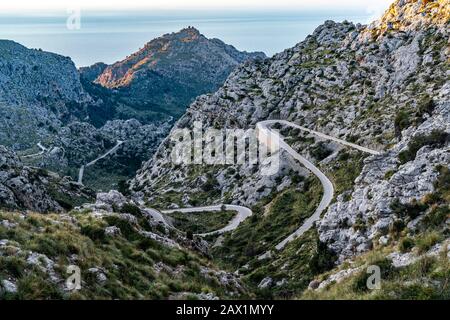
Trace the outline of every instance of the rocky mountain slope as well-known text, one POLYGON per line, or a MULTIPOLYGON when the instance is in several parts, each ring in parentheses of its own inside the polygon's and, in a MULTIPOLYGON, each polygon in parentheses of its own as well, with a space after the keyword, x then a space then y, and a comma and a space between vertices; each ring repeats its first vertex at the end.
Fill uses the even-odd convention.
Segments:
POLYGON ((87 105, 91 100, 89 96, 82 88, 77 70, 71 59, 39 50, 30 50, 12 41, 0 40, 0 109, 2 124, 0 132, 0 144, 13 146, 17 150, 31 147, 36 144, 39 140, 43 141, 51 137, 61 126, 71 121, 85 117, 87 105))
POLYGON ((125 142, 117 152, 86 171, 85 183, 99 190, 118 188, 118 182, 132 177, 143 161, 151 157, 154 151, 170 128, 174 104, 180 114, 198 93, 210 92, 220 86, 234 67, 242 61, 264 55, 242 53, 216 39, 208 40, 196 30, 191 28, 155 40, 147 44, 143 50, 112 66, 99 63, 78 72, 70 58, 38 50, 31 50, 11 41, 0 40, 0 117, 2 124, 0 131, 0 143, 17 151, 27 165, 42 167, 76 179, 80 167, 107 152, 120 140, 125 142), (117 77, 124 70, 130 82, 114 85, 107 83, 107 74, 117 77), (162 84, 169 86, 162 91, 158 90, 162 84), (171 97, 168 102, 159 93, 171 97), (97 77, 102 85, 92 83, 97 77), (159 46, 163 41, 166 52, 159 46), (41 152, 43 146, 47 151, 41 152))
MULTIPOLYGON (((212 263, 206 242, 162 225, 151 210, 115 191, 97 194, 64 175, 77 176, 79 168, 111 149, 119 140, 123 142, 113 156, 100 160, 96 170, 85 170, 85 181, 99 189, 109 189, 111 185, 128 191, 116 181, 133 175, 143 159, 148 159, 170 128, 170 122, 142 123, 128 114, 126 120, 105 116, 94 118, 110 100, 103 101, 93 90, 107 90, 103 97, 110 99, 111 90, 90 84, 106 66, 100 64, 88 71, 84 70, 81 78, 70 59, 38 50, 31 50, 10 41, 0 41, 0 110, 1 116, 0 143, 11 148, 0 145, 0 299, 198 299, 245 298, 251 295, 236 276, 219 268, 212 263), (68 269, 74 266, 80 269, 81 275, 81 289, 72 291, 67 286, 68 269), (47 168, 63 173, 60 175, 42 168, 47 168)), ((210 41, 229 53, 230 61, 221 65, 231 67, 244 55, 216 40, 210 41)), ((141 107, 147 97, 140 97, 141 107)))
POLYGON ((70 58, 47 52, 40 50, 31 50, 15 42, 6 40, 2 40, 0 44, 1 70, 0 101, 4 103, 9 103, 18 105, 31 103, 33 102, 40 105, 49 105, 54 106, 61 115, 69 110, 57 106, 62 106, 66 103, 81 103, 89 100, 89 96, 84 92, 79 80, 79 76, 74 64, 70 58))
POLYGON ((41 213, 46 213, 51 212, 56 213, 71 209, 77 205, 92 201, 95 197, 95 193, 91 190, 80 186, 66 177, 61 177, 54 173, 41 169, 24 166, 14 152, 0 145, 0 207, 15 210, 30 210, 41 213))
MULTIPOLYGON (((285 119, 316 131, 380 151, 380 156, 369 156, 288 128, 278 127, 288 143, 319 166, 332 181, 336 190, 336 198, 316 228, 295 241, 282 252, 276 252, 274 246, 296 228, 307 216, 312 214, 321 194, 318 181, 286 155, 282 153, 281 168, 273 177, 262 176, 250 166, 182 166, 171 163, 172 142, 170 136, 163 142, 153 159, 145 164, 131 184, 135 196, 154 206, 165 208, 230 203, 252 207, 256 214, 232 233, 220 239, 212 254, 229 268, 238 268, 240 273, 264 295, 291 297, 306 289, 310 281, 320 274, 369 251, 378 252, 398 267, 394 258, 402 244, 409 241, 410 245, 405 252, 412 257, 421 254, 420 242, 439 246, 444 252, 448 238, 448 175, 450 126, 449 37, 449 0, 421 1, 400 0, 395 2, 380 20, 367 26, 328 21, 298 45, 269 59, 249 62, 237 68, 216 93, 199 97, 174 127, 193 129, 194 121, 202 121, 204 128, 252 128, 259 121, 269 119, 285 119), (394 254, 388 259, 384 248, 388 248, 394 254)), ((434 292, 447 293, 440 277, 434 292)), ((408 284, 395 282, 399 290, 410 290, 408 284)))
MULTIPOLYGON (((120 102, 135 110, 145 109, 146 112, 157 112, 178 117, 183 114, 186 108, 196 96, 203 94, 216 91, 222 84, 235 67, 245 61, 257 58, 265 58, 264 53, 253 53, 241 52, 217 39, 208 39, 192 26, 178 32, 164 35, 147 43, 142 49, 123 60, 106 67, 100 63, 90 67, 81 69, 81 74, 91 80, 97 74, 94 83, 98 84, 105 88, 114 89, 114 97, 120 102)), ((122 116, 120 110, 116 110, 120 118, 122 116)), ((115 109, 124 109, 122 106, 115 109)))

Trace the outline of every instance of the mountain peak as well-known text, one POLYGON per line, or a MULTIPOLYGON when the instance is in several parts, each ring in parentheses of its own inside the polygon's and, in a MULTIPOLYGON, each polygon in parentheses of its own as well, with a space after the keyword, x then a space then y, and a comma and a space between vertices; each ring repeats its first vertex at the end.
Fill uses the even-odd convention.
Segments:
POLYGON ((140 50, 132 54, 122 61, 117 62, 105 69, 103 73, 98 76, 96 82, 106 87, 115 88, 129 86, 132 81, 141 75, 148 75, 149 70, 160 75, 169 73, 168 66, 177 66, 177 68, 188 69, 195 73, 204 69, 204 62, 213 66, 210 70, 222 80, 218 82, 222 82, 232 69, 237 65, 249 59, 264 55, 259 53, 252 53, 240 52, 236 49, 214 39, 211 40, 202 35, 199 30, 189 25, 188 27, 174 33, 166 34, 149 42, 140 50))
POLYGON ((182 29, 177 33, 187 33, 195 35, 201 35, 200 31, 193 26, 189 26, 187 27, 182 29))
POLYGON ((199 30, 192 26, 188 26, 176 32, 168 33, 161 36, 146 43, 145 47, 148 47, 153 46, 159 43, 160 45, 162 41, 178 41, 189 42, 197 40, 203 37, 205 40, 206 38, 200 32, 199 30))
POLYGON ((397 30, 401 31, 416 30, 425 25, 433 24, 437 26, 443 26, 449 23, 450 19, 450 0, 396 0, 389 8, 379 20, 374 22, 369 26, 369 30, 375 35, 383 34, 391 30, 397 30))
POLYGON ((246 61, 257 58, 266 56, 262 53, 249 53, 239 51, 234 47, 216 39, 208 39, 191 25, 177 32, 166 34, 147 43, 143 48, 120 61, 103 69, 97 67, 92 69, 92 75, 98 75, 94 82, 107 88, 120 90, 129 92, 129 96, 134 98, 141 97, 147 101, 151 100, 153 105, 158 105, 162 103, 166 106, 174 101, 180 101, 175 108, 184 111, 186 107, 196 96, 217 90, 236 66, 246 61))
POLYGON ((188 27, 181 29, 180 31, 173 34, 172 35, 184 42, 188 42, 195 41, 202 37, 206 39, 200 32, 199 30, 192 26, 188 26, 188 27))

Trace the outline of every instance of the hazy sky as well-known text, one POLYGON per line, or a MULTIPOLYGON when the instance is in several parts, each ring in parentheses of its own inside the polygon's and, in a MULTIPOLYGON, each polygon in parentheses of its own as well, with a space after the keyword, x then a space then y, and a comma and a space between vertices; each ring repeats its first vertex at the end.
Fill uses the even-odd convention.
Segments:
POLYGON ((57 11, 64 10, 76 7, 87 10, 97 9, 98 10, 151 9, 213 9, 226 8, 249 9, 253 8, 262 9, 324 9, 342 9, 349 8, 366 9, 373 12, 381 11, 387 8, 390 3, 395 0, 287 0, 188 0, 190 1, 182 0, 76 0, 15 0, 11 1, 0 1, 0 13, 23 13, 43 11, 57 11))
POLYGON ((189 25, 195 26, 208 38, 218 38, 240 50, 253 51, 264 51, 268 56, 293 46, 304 38, 326 20, 347 21, 366 24, 380 17, 393 0, 0 0, 0 39, 11 39, 30 48, 37 48, 71 57, 78 66, 87 66, 99 61, 112 63, 141 48, 143 44, 163 34, 177 31, 189 25), (80 10, 80 28, 72 30, 67 27, 68 18, 80 10))

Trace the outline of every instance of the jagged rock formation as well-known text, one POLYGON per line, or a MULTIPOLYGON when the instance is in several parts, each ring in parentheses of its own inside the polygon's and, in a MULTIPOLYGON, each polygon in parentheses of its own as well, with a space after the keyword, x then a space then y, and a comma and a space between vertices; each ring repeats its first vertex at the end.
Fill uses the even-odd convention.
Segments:
POLYGON ((0 132, 0 144, 12 146, 16 149, 22 149, 31 147, 39 141, 43 141, 53 136, 64 123, 86 116, 86 106, 91 100, 89 96, 83 89, 79 80, 79 76, 74 64, 69 58, 38 50, 30 50, 12 41, 0 40, 0 117, 2 121, 2 128, 0 132))
POLYGON ((15 42, 6 40, 0 41, 0 55, 1 59, 0 70, 0 102, 17 105, 35 104, 40 105, 53 105, 61 116, 71 110, 61 108, 66 103, 82 103, 89 100, 89 96, 84 92, 79 80, 79 76, 74 64, 70 58, 47 52, 40 50, 31 50, 15 42))
POLYGON ((30 210, 43 213, 54 212, 62 212, 82 203, 92 201, 94 196, 94 192, 86 188, 80 186, 66 177, 61 177, 56 174, 41 169, 24 166, 14 152, 0 145, 0 207, 18 210, 30 210))

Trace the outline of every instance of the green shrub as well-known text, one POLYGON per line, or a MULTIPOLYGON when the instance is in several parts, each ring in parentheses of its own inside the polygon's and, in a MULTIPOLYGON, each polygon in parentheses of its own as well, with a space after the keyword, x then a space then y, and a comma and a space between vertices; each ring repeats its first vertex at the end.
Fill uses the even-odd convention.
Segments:
POLYGON ((65 194, 57 192, 49 192, 50 196, 64 209, 69 211, 73 209, 75 206, 72 198, 65 194))
POLYGON ((109 216, 104 218, 110 226, 116 226, 120 229, 123 236, 130 241, 140 240, 143 238, 135 229, 131 224, 130 222, 119 218, 120 217, 113 216, 109 216))
POLYGON ((309 266, 313 274, 319 274, 330 270, 334 267, 337 257, 335 253, 327 247, 327 245, 319 240, 317 240, 317 247, 316 251, 312 257, 309 262, 309 266))
POLYGON ((440 173, 438 178, 434 184, 434 186, 441 199, 442 199, 444 203, 449 203, 450 201, 450 171, 448 167, 446 166, 438 166, 437 169, 440 173))
POLYGON ((422 202, 427 205, 430 206, 431 206, 440 202, 441 200, 441 199, 440 195, 436 192, 432 193, 430 193, 425 195, 422 199, 422 202))
POLYGON ((404 222, 402 220, 398 219, 394 221, 390 227, 390 233, 396 237, 404 230, 406 226, 404 222))
POLYGON ((435 293, 433 288, 428 287, 418 284, 414 284, 410 285, 400 285, 393 289, 393 293, 397 299, 402 300, 426 300, 435 299, 435 293))
POLYGON ((352 282, 351 289, 355 292, 360 293, 368 291, 367 281, 370 276, 371 275, 367 273, 366 270, 361 271, 363 272, 358 273, 358 275, 354 278, 352 282))
POLYGON ((399 245, 399 250, 403 253, 405 253, 409 251, 414 247, 415 243, 413 239, 407 237, 407 238, 402 239, 399 245))
POLYGON ((326 158, 332 154, 333 152, 332 150, 327 147, 325 143, 321 142, 315 146, 311 148, 310 152, 311 156, 312 156, 319 161, 320 161, 326 158))
POLYGON ((367 227, 365 221, 360 217, 358 217, 355 222, 353 226, 353 229, 356 231, 362 231, 362 232, 366 231, 367 227))
POLYGON ((397 136, 400 136, 402 131, 407 128, 411 125, 411 122, 409 112, 408 112, 404 110, 400 110, 397 114, 395 119, 394 122, 395 130, 397 134, 397 136))
POLYGON ((417 113, 418 117, 422 118, 425 114, 431 115, 435 108, 435 104, 432 98, 429 97, 431 96, 426 96, 420 100, 418 104, 418 111, 417 113))
POLYGON ((424 217, 423 222, 425 226, 430 227, 437 227, 443 224, 446 220, 450 218, 450 210, 448 206, 442 206, 444 207, 439 207, 433 208, 431 212, 424 217))
POLYGON ((86 236, 90 238, 90 239, 94 241, 98 241, 102 242, 104 241, 106 237, 105 234, 104 229, 94 225, 86 225, 81 227, 81 234, 86 236))
MULTIPOLYGON (((383 281, 394 279, 398 272, 392 265, 391 261, 385 258, 371 263, 371 265, 378 266, 380 269, 381 274, 380 274, 382 282, 383 281)), ((369 289, 367 285, 367 279, 373 274, 368 273, 366 269, 362 270, 353 280, 351 287, 354 292, 360 293, 367 292, 369 289)))
POLYGON ((335 193, 338 195, 342 194, 345 192, 351 192, 353 188, 355 179, 359 176, 363 168, 363 164, 364 156, 359 153, 355 151, 347 151, 341 152, 337 160, 332 162, 328 174, 332 179, 333 183, 335 187, 335 193))
POLYGON ((160 244, 156 241, 152 239, 148 238, 143 238, 139 240, 137 244, 138 248, 144 251, 146 251, 149 249, 156 249, 160 248, 160 244))
POLYGON ((434 257, 428 256, 426 256, 421 258, 418 262, 411 267, 411 272, 415 272, 418 277, 425 277, 431 273, 435 268, 437 261, 434 257))
POLYGON ((214 194, 215 194, 218 192, 219 184, 216 178, 212 174, 208 174, 207 176, 207 180, 202 186, 202 190, 205 192, 210 192, 214 194))
POLYGON ((439 233, 435 232, 431 232, 425 234, 417 239, 416 243, 419 250, 419 253, 423 253, 429 250, 430 249, 442 239, 441 235, 439 233))
POLYGON ((273 213, 276 214, 287 214, 293 210, 292 203, 295 201, 293 193, 289 192, 285 192, 287 193, 284 193, 276 199, 272 207, 273 213))
POLYGON ((395 170, 390 170, 386 172, 384 178, 386 180, 390 180, 391 178, 396 172, 395 170))
POLYGON ((55 239, 52 237, 47 237, 41 236, 36 238, 34 243, 31 244, 30 248, 34 251, 44 254, 50 257, 55 257, 59 255, 67 255, 72 253, 68 243, 64 243, 61 239, 55 239))
POLYGON ((425 211, 428 207, 427 205, 421 203, 414 200, 409 204, 402 204, 399 199, 395 199, 391 204, 390 207, 394 214, 395 214, 399 217, 408 217, 412 219, 416 218, 425 211))
POLYGON ((120 212, 123 213, 127 213, 131 214, 135 216, 141 216, 142 213, 140 208, 133 204, 127 203, 124 203, 120 209, 120 212))
POLYGON ((292 183, 296 185, 305 180, 305 178, 297 173, 296 172, 292 172, 290 176, 291 176, 292 183))
POLYGON ((12 256, 8 257, 0 257, 0 263, 1 267, 0 271, 4 270, 9 274, 14 277, 17 278, 21 277, 24 273, 26 266, 26 262, 22 259, 21 259, 17 257, 12 256))
MULTIPOLYGON (((220 210, 222 211, 200 212, 188 214, 179 212, 174 212, 169 214, 173 221, 174 227, 180 230, 194 234, 206 233, 218 230, 226 226, 232 219, 236 215, 235 211, 220 210)), ((162 232, 165 232, 165 229, 162 225, 162 232)))
POLYGON ((379 260, 372 263, 370 264, 380 267, 381 275, 381 279, 384 280, 391 280, 395 278, 398 274, 399 270, 395 268, 392 264, 392 260, 385 258, 379 260))
POLYGON ((428 136, 423 135, 417 136, 410 141, 408 145, 408 149, 403 151, 399 155, 399 159, 402 164, 404 164, 415 159, 417 153, 422 147, 427 146, 431 146, 435 148, 441 147, 445 145, 449 142, 450 135, 444 131, 434 130, 428 136))

